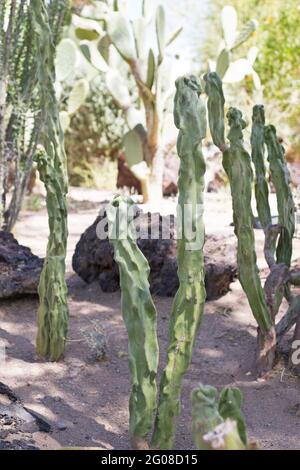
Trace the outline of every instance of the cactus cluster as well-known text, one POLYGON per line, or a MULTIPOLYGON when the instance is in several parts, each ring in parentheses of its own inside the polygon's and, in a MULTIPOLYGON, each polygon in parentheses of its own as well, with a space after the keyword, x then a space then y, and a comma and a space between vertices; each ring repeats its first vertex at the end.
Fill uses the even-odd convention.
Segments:
POLYGON ((235 108, 230 108, 227 113, 229 128, 228 138, 229 146, 225 140, 224 107, 225 102, 222 87, 222 82, 216 73, 212 72, 205 76, 210 128, 213 140, 223 154, 223 167, 228 176, 231 189, 235 232, 238 242, 238 263, 239 279, 247 297, 254 316, 258 324, 257 368, 259 373, 264 373, 273 366, 275 356, 276 344, 280 338, 296 321, 299 298, 292 295, 290 285, 296 282, 297 276, 290 271, 292 252, 292 245, 295 227, 295 208, 290 185, 290 179, 283 148, 278 140, 274 126, 265 126, 264 106, 254 105, 252 120, 251 147, 251 157, 246 150, 243 141, 243 130, 246 125, 241 112, 235 108), (258 216, 265 235, 264 253, 270 272, 263 287, 257 267, 253 226, 253 215, 251 205, 253 175, 251 163, 251 158, 255 166, 255 193, 258 216), (278 214, 278 224, 273 224, 269 205, 265 163, 265 146, 267 149, 271 180, 276 191, 278 214), (290 304, 286 317, 285 315, 276 326, 275 321, 284 296, 290 304))
POLYGON ((46 199, 49 221, 49 237, 46 256, 39 284, 39 290, 40 303, 38 313, 37 353, 42 356, 49 356, 51 360, 58 360, 62 355, 64 350, 68 324, 67 289, 65 279, 65 261, 68 231, 67 226, 67 209, 66 202, 67 184, 66 161, 63 138, 59 117, 59 113, 54 89, 55 75, 54 59, 55 55, 55 50, 44 0, 32 0, 31 5, 33 30, 37 43, 37 84, 40 96, 40 111, 41 133, 40 140, 42 147, 36 156, 37 165, 41 178, 45 185, 47 194, 46 199))
MULTIPOLYGON (((32 32, 33 17, 31 0, 0 1, 0 67, 1 71, 0 84, 0 228, 11 231, 17 219, 32 171, 34 158, 40 138, 40 98, 37 85, 37 43, 32 32)), ((49 25, 51 29, 53 43, 56 45, 60 38, 68 7, 68 0, 50 0, 45 4, 49 14, 49 25)))
MULTIPOLYGON (((178 272, 180 284, 172 308, 169 331, 169 343, 166 366, 161 381, 151 446, 162 449, 172 449, 175 431, 175 419, 179 412, 180 393, 183 376, 190 363, 196 334, 202 317, 205 299, 203 247, 204 243, 203 200, 205 164, 202 152, 201 143, 206 134, 206 110, 200 97, 201 89, 199 82, 193 75, 177 79, 174 112, 175 124, 179 131, 177 146, 180 163, 178 215, 178 272)), ((155 380, 157 364, 156 312, 150 295, 148 282, 149 266, 129 231, 125 239, 115 239, 115 227, 118 222, 114 208, 120 206, 120 199, 116 198, 108 209, 110 239, 115 249, 115 258, 120 268, 122 296, 122 309, 128 332, 130 365, 132 380, 132 392, 130 402, 130 427, 132 440, 137 447, 144 446, 146 437, 152 427, 151 418, 156 407, 156 389, 155 380)))

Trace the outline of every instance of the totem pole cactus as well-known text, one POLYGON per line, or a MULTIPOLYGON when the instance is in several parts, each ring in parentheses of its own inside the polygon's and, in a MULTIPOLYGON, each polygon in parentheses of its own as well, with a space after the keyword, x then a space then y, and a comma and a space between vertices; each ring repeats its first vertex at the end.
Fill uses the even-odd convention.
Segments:
POLYGON ((239 389, 227 387, 222 390, 219 397, 216 388, 200 384, 197 388, 193 390, 191 397, 192 401, 192 432, 194 441, 198 449, 203 450, 246 450, 248 446, 245 421, 241 410, 242 396, 239 389))
POLYGON ((178 233, 177 240, 179 289, 175 297, 171 314, 169 333, 169 343, 167 359, 167 364, 160 383, 160 395, 152 445, 161 449, 172 449, 175 427, 175 419, 179 412, 179 402, 182 379, 190 363, 196 334, 201 320, 206 296, 204 282, 204 259, 203 254, 204 238, 203 209, 203 199, 205 164, 202 152, 201 143, 206 134, 206 111, 200 97, 201 89, 199 82, 195 77, 189 76, 177 79, 174 112, 175 125, 179 130, 177 149, 180 160, 178 213, 177 217, 178 233))
POLYGON ((295 205, 293 199, 290 183, 290 176, 286 164, 284 154, 284 150, 282 146, 279 142, 276 134, 276 130, 274 126, 270 125, 265 127, 265 140, 268 151, 268 159, 270 166, 270 171, 271 179, 276 191, 277 203, 279 218, 278 222, 280 226, 281 231, 277 247, 277 263, 283 263, 287 266, 290 267, 291 262, 293 238, 295 230, 295 205))
MULTIPOLYGON (((169 330, 169 344, 166 367, 161 380, 159 400, 152 439, 151 448, 172 449, 175 430, 175 419, 179 412, 179 402, 182 379, 190 363, 196 334, 202 317, 205 299, 203 246, 204 246, 203 200, 205 164, 200 143, 206 134, 206 115, 205 108, 200 98, 201 88, 197 79, 193 75, 177 79, 174 115, 176 126, 179 130, 178 145, 178 152, 181 162, 179 179, 178 228, 178 273, 180 285, 173 304, 169 330)), ((158 347, 156 333, 156 311, 149 290, 148 276, 150 267, 136 244, 131 227, 132 218, 127 219, 129 225, 125 238, 120 232, 121 224, 119 220, 124 220, 124 206, 132 205, 130 201, 121 204, 122 199, 116 198, 107 210, 110 240, 114 247, 116 260, 120 269, 122 297, 122 312, 128 330, 130 366, 133 386, 130 401, 130 432, 133 445, 137 448, 146 448, 147 444, 146 438, 152 428, 154 411, 156 407, 156 375, 158 359, 158 347)))
POLYGON ((265 123, 265 117, 263 105, 255 105, 253 109, 252 121, 251 144, 252 151, 251 155, 255 168, 256 177, 255 182, 255 195, 257 203, 257 211, 259 219, 264 230, 272 223, 270 206, 269 205, 269 194, 268 183, 266 178, 265 157, 265 141, 264 137, 265 123))
MULTIPOLYGON (((33 161, 40 138, 40 114, 36 67, 37 67, 37 46, 32 30, 32 13, 31 0, 1 0, 0 5, 0 68, 1 72, 0 83, 0 229, 8 231, 12 230, 17 220, 33 169, 33 161)), ((49 15, 49 24, 51 28, 53 41, 55 45, 60 38, 67 15, 70 0, 47 0, 46 5, 49 15)))
POLYGON ((253 176, 250 157, 243 146, 243 130, 245 126, 241 113, 236 108, 231 108, 227 114, 230 127, 228 138, 230 142, 230 147, 226 146, 224 132, 224 98, 221 81, 216 73, 205 74, 206 90, 208 97, 208 107, 210 127, 213 140, 223 153, 223 163, 224 169, 228 176, 231 188, 233 206, 235 233, 238 240, 238 257, 239 279, 247 297, 254 316, 259 326, 259 345, 257 359, 257 365, 260 371, 269 368, 274 359, 276 341, 274 328, 259 276, 256 260, 253 225, 253 216, 251 208, 251 197, 253 176))
POLYGON ((40 97, 41 119, 41 142, 43 146, 36 159, 40 176, 45 185, 47 194, 46 198, 50 230, 46 257, 39 285, 40 304, 38 314, 37 353, 41 356, 49 356, 51 360, 58 360, 62 355, 64 350, 68 324, 67 289, 65 279, 65 260, 68 230, 67 225, 67 214, 66 199, 67 187, 66 160, 63 137, 60 125, 58 109, 53 85, 55 81, 54 62, 55 51, 44 1, 38 0, 32 0, 31 4, 32 10, 33 28, 37 45, 37 74, 40 97))
POLYGON ((253 176, 250 157, 243 145, 243 136, 242 131, 245 125, 240 111, 234 108, 230 108, 227 115, 230 128, 228 138, 230 142, 230 146, 223 154, 223 165, 230 182, 233 206, 235 233, 238 240, 238 252, 237 256, 239 273, 239 279, 248 299, 251 308, 259 327, 259 345, 257 361, 258 368, 262 371, 273 366, 276 342, 275 330, 262 286, 256 262, 255 242, 253 226, 253 216, 251 208, 251 200, 253 176), (264 361, 268 362, 267 366, 264 361))
POLYGON ((221 81, 215 72, 205 76, 210 128, 213 140, 223 153, 223 165, 230 181, 233 205, 235 233, 238 239, 238 258, 239 278, 259 327, 258 333, 257 370, 261 375, 273 366, 276 344, 276 333, 278 341, 286 331, 291 328, 297 319, 299 307, 299 299, 290 293, 290 283, 296 285, 300 270, 290 271, 292 251, 292 241, 295 227, 294 202, 289 184, 290 180, 283 149, 278 141, 274 126, 265 126, 264 106, 255 106, 253 110, 253 124, 251 137, 252 157, 256 173, 255 192, 258 216, 265 234, 265 243, 264 252, 270 271, 263 289, 259 276, 256 260, 251 202, 251 197, 253 176, 250 157, 243 146, 243 130, 245 126, 241 112, 234 108, 230 108, 227 114, 230 130, 228 136, 230 147, 226 144, 224 134, 224 98, 221 81), (264 159, 264 146, 266 142, 267 147, 271 178, 276 190, 277 203, 279 216, 279 224, 273 226, 268 198, 268 189, 264 159), (275 327, 275 319, 284 295, 290 304, 286 314, 275 327), (277 256, 275 261, 275 251, 277 256))
POLYGON ((152 429, 153 418, 156 407, 156 399, 157 393, 156 378, 158 363, 158 346, 156 330, 157 313, 150 292, 148 278, 150 270, 148 262, 137 246, 132 228, 133 214, 129 212, 133 202, 130 198, 123 200, 117 196, 107 210, 110 240, 114 248, 115 259, 119 266, 120 274, 120 283, 122 294, 122 312, 128 335, 129 362, 132 381, 132 388, 129 405, 130 417, 130 434, 133 447, 137 449, 147 449, 147 437, 152 429), (125 235, 122 231, 122 227, 126 230, 125 235))

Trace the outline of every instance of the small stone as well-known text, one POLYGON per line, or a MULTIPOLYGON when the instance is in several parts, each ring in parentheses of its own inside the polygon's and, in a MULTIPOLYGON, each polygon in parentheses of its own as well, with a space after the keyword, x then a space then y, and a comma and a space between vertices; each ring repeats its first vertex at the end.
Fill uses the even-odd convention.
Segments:
POLYGON ((57 428, 59 431, 63 431, 67 429, 68 427, 66 423, 62 421, 59 421, 57 424, 57 428))

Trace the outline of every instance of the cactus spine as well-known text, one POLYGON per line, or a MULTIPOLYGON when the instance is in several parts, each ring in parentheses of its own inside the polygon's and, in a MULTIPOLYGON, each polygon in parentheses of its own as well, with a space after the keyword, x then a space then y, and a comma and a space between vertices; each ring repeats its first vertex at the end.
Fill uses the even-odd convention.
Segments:
POLYGON ((132 387, 129 406, 130 414, 130 434, 133 447, 139 449, 148 448, 146 439, 152 428, 153 417, 156 406, 156 399, 157 393, 156 378, 158 363, 158 346, 156 330, 157 313, 150 292, 148 278, 150 270, 147 260, 137 246, 131 226, 133 218, 129 211, 127 216, 127 210, 133 203, 130 199, 123 201, 117 196, 107 210, 109 225, 110 240, 114 248, 115 259, 119 266, 120 274, 120 283, 122 294, 122 312, 128 335, 129 364, 131 373, 132 387), (126 236, 122 233, 122 220, 129 224, 126 236))
POLYGON ((63 136, 60 125, 58 110, 53 84, 55 80, 54 63, 55 49, 52 40, 47 13, 44 0, 32 0, 32 10, 33 26, 37 44, 37 72, 40 97, 41 117, 41 142, 44 148, 37 156, 38 170, 47 190, 47 206, 50 230, 46 257, 39 285, 40 304, 38 314, 37 353, 42 356, 49 355, 51 360, 58 360, 64 352, 68 323, 67 290, 65 279, 65 262, 67 239, 67 218, 66 195, 67 191, 66 158, 64 148, 63 136))
POLYGON ((205 164, 200 143, 206 134, 206 115, 205 108, 200 98, 201 88, 199 83, 194 76, 179 78, 176 82, 176 92, 174 110, 175 125, 179 130, 177 149, 180 160, 178 214, 178 222, 181 227, 181 233, 178 237, 178 274, 180 285, 173 304, 170 322, 167 364, 162 377, 160 387, 160 396, 152 444, 161 449, 172 449, 175 427, 175 418, 179 411, 179 402, 182 379, 190 363, 196 334, 202 317, 205 299, 203 246, 204 242, 203 207, 203 199, 205 164), (189 226, 193 228, 193 234, 188 233, 189 226))

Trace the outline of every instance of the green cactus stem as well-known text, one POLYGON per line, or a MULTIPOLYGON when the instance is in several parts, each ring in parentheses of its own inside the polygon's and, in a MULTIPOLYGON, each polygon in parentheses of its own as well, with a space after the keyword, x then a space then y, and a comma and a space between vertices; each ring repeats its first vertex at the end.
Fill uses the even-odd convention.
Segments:
POLYGON ((207 104, 208 110, 208 115, 210 130, 213 142, 223 153, 226 149, 225 136, 224 111, 225 100, 222 87, 222 82, 217 73, 213 72, 204 75, 205 87, 205 92, 208 96, 208 100, 207 104))
POLYGON ((243 399, 242 394, 238 388, 230 387, 226 387, 220 393, 218 409, 220 414, 224 420, 229 419, 236 421, 240 438, 245 446, 247 445, 247 439, 246 426, 245 419, 241 410, 243 399))
POLYGON ((257 361, 257 366, 260 374, 269 369, 273 366, 276 342, 275 332, 271 316, 267 305, 256 262, 255 241, 253 227, 253 216, 251 208, 251 197, 253 176, 250 157, 243 145, 243 134, 242 130, 246 127, 240 111, 234 108, 230 108, 227 115, 230 128, 228 136, 230 143, 230 148, 223 153, 223 163, 224 169, 228 176, 231 188, 233 207, 235 233, 238 241, 238 252, 237 257, 239 273, 239 279, 248 299, 253 314, 259 326, 259 345, 257 361))
POLYGON ((58 360, 64 352, 68 324, 67 289, 65 279, 65 261, 67 241, 67 214, 66 199, 67 187, 66 158, 64 148, 63 136, 60 125, 58 109, 53 84, 55 80, 54 62, 55 52, 44 1, 38 0, 32 0, 31 5, 32 10, 33 28, 37 43, 37 73, 40 96, 41 116, 41 142, 44 148, 37 156, 37 163, 40 176, 45 185, 47 193, 46 199, 49 221, 49 235, 46 258, 40 280, 39 287, 40 304, 38 314, 37 353, 41 356, 49 356, 51 360, 58 360))
POLYGON ((272 223, 271 214, 269 203, 269 196, 268 183, 266 177, 266 171, 264 158, 265 152, 264 130, 265 124, 265 118, 264 107, 261 105, 257 105, 253 107, 252 123, 251 142, 252 151, 251 155, 255 168, 256 177, 255 180, 255 193, 258 217, 264 230, 272 223))
POLYGON ((109 224, 109 231, 110 241, 114 248, 114 255, 120 271, 120 283, 122 294, 122 312, 128 335, 129 364, 131 373, 132 387, 129 406, 130 416, 130 434, 133 448, 142 449, 147 448, 147 437, 151 430, 156 406, 157 389, 156 378, 158 363, 158 346, 156 330, 157 315, 155 307, 150 294, 148 278, 150 270, 147 260, 137 246, 132 228, 133 215, 129 210, 133 203, 131 199, 123 199, 117 196, 108 208, 107 213, 109 224), (122 233, 122 227, 128 226, 126 233, 122 233))
POLYGON ((278 213, 279 215, 279 224, 281 227, 281 232, 277 247, 277 263, 285 263, 289 268, 291 263, 293 238, 295 230, 295 208, 290 183, 290 176, 285 159, 283 146, 279 142, 276 134, 276 130, 274 126, 270 125, 265 127, 265 139, 268 151, 268 160, 270 164, 270 169, 271 179, 276 191, 278 213))
POLYGON ((216 388, 208 385, 199 384, 197 388, 193 390, 191 395, 192 403, 192 429, 193 439, 198 450, 243 450, 247 448, 246 424, 241 409, 242 399, 242 395, 239 389, 227 387, 222 390, 219 399, 216 388))
POLYGON ((218 394, 216 388, 212 386, 199 384, 197 388, 193 390, 191 395, 192 407, 192 431, 193 439, 197 448, 201 450, 206 450, 210 449, 210 445, 203 440, 203 436, 214 430, 217 426, 223 422, 222 416, 220 414, 218 408, 218 394))
POLYGON ((163 449, 172 449, 175 427, 175 419, 179 412, 180 393, 183 376, 190 363, 196 334, 202 317, 205 300, 203 244, 204 246, 203 199, 205 164, 202 152, 201 143, 206 134, 206 110, 200 98, 201 88, 197 79, 193 76, 179 78, 176 82, 176 92, 174 110, 175 125, 179 130, 177 149, 180 160, 178 214, 178 266, 179 288, 173 303, 169 331, 169 344, 167 358, 167 364, 162 377, 160 387, 160 396, 152 443, 153 447, 163 449), (192 226, 193 233, 187 233, 192 226))
POLYGON ((227 418, 223 423, 220 424, 212 431, 203 436, 204 441, 208 447, 209 450, 246 450, 246 447, 242 441, 239 434, 236 422, 227 418))

